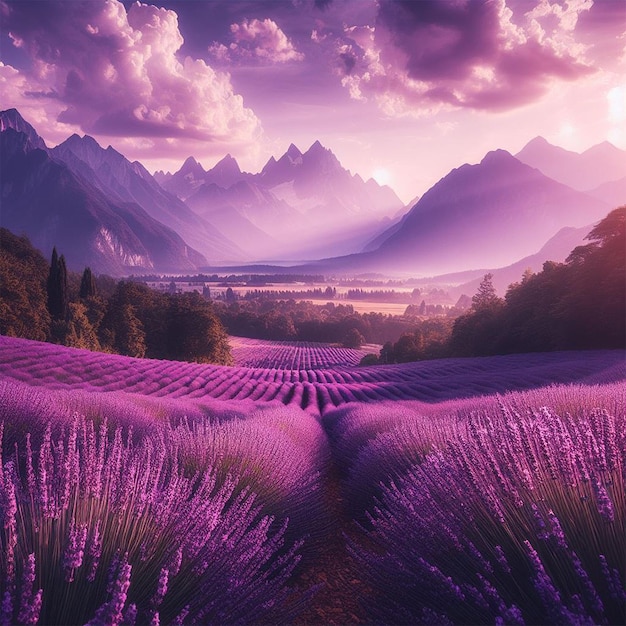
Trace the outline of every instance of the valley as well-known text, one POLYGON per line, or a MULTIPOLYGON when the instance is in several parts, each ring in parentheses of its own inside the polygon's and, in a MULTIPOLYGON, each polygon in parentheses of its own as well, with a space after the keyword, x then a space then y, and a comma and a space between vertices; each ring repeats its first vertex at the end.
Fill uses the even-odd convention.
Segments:
POLYGON ((626 615, 626 2, 615 0, 302 0, 244 1, 1 0, 0 5, 0 624, 115 626, 463 626, 624 625, 626 615))

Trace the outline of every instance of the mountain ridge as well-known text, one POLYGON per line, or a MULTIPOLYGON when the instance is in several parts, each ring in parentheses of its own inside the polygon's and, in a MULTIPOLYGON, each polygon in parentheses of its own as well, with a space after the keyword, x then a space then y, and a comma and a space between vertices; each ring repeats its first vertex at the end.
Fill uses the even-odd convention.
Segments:
POLYGON ((515 156, 520 161, 530 166, 538 169, 547 176, 572 188, 579 191, 589 191, 602 185, 624 177, 626 170, 626 151, 621 150, 609 142, 605 141, 595 145, 580 153, 568 150, 551 144, 543 137, 535 137, 524 146, 515 156))
POLYGON ((206 263, 206 258, 185 243, 179 235, 151 217, 137 204, 113 201, 79 174, 75 174, 65 163, 54 158, 50 150, 34 147, 46 143, 35 139, 36 131, 22 118, 3 111, 0 115, 0 148, 3 156, 1 221, 3 226, 18 234, 25 233, 44 254, 49 254, 54 245, 66 256, 69 267, 78 271, 89 265, 96 272, 104 272, 120 276, 136 270, 157 269, 180 269, 193 270, 206 263))
POLYGON ((260 258, 302 259, 350 252, 361 247, 382 230, 386 219, 404 206, 390 187, 378 185, 372 178, 366 182, 357 174, 353 175, 343 167, 332 151, 317 140, 303 153, 293 142, 278 159, 272 155, 257 174, 242 172, 236 160, 227 154, 212 168, 202 173, 187 160, 176 173, 156 177, 166 189, 175 192, 198 214, 213 223, 230 238, 241 241, 246 232, 263 232, 258 241, 246 240, 246 248, 260 258))
POLYGON ((87 135, 80 137, 75 134, 51 150, 52 155, 63 162, 74 171, 93 184, 101 191, 118 202, 128 202, 137 204, 153 218, 175 231, 186 241, 210 260, 242 260, 246 258, 245 254, 212 225, 201 218, 179 199, 162 188, 140 162, 131 162, 123 155, 110 146, 105 149, 93 138, 87 135))

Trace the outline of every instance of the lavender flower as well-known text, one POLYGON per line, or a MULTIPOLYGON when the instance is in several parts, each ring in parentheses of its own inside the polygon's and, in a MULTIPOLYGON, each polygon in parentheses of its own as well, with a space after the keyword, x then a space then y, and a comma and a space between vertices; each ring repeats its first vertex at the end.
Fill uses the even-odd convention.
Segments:
POLYGON ((74 579, 74 571, 81 566, 83 561, 85 545, 87 537, 87 524, 85 523, 77 527, 72 519, 69 530, 67 544, 63 558, 63 564, 65 571, 65 578, 66 582, 72 582, 74 579))

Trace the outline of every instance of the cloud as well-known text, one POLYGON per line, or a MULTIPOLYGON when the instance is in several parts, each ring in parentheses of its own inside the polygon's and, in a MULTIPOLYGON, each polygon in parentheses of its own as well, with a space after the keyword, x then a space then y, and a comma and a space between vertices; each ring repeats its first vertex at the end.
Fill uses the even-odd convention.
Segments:
POLYGON ((230 29, 233 41, 228 47, 218 42, 214 42, 209 48, 209 52, 217 59, 221 61, 233 61, 240 60, 274 64, 284 63, 292 61, 300 61, 304 60, 304 55, 296 50, 293 44, 276 23, 270 19, 259 20, 255 19, 249 20, 245 18, 242 22, 231 24, 230 29))
POLYGON ((245 107, 241 96, 234 92, 229 75, 215 70, 200 59, 179 58, 178 53, 183 43, 176 12, 136 2, 127 10, 118 0, 104 0, 96 2, 10 2, 3 18, 14 44, 29 56, 31 65, 27 73, 28 80, 41 86, 41 93, 52 94, 61 106, 57 121, 78 126, 86 132, 122 137, 187 138, 216 142, 241 143, 254 141, 260 131, 260 124, 253 111, 245 107))
POLYGON ((514 109, 539 99, 554 82, 576 80, 596 71, 586 56, 590 46, 575 39, 578 18, 592 7, 592 0, 573 0, 563 5, 542 0, 525 13, 529 3, 518 3, 515 14, 504 0, 458 0, 453 2, 392 0, 380 0, 378 15, 374 28, 346 27, 335 49, 343 71, 342 82, 354 99, 374 99, 388 115, 422 115, 432 113, 442 108, 463 108, 499 111, 514 109))

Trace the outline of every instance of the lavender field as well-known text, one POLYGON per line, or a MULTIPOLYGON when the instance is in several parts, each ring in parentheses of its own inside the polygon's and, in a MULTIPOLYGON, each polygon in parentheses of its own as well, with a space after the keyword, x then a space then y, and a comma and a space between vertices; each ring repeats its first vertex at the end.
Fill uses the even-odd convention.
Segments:
POLYGON ((0 420, 3 438, 0 482, 2 623, 80 624, 207 623, 562 624, 621 624, 625 618, 624 568, 626 500, 624 485, 626 443, 625 404, 626 362, 622 351, 566 352, 431 361, 389 366, 355 367, 353 351, 328 347, 242 342, 236 367, 129 358, 0 336, 0 420))

